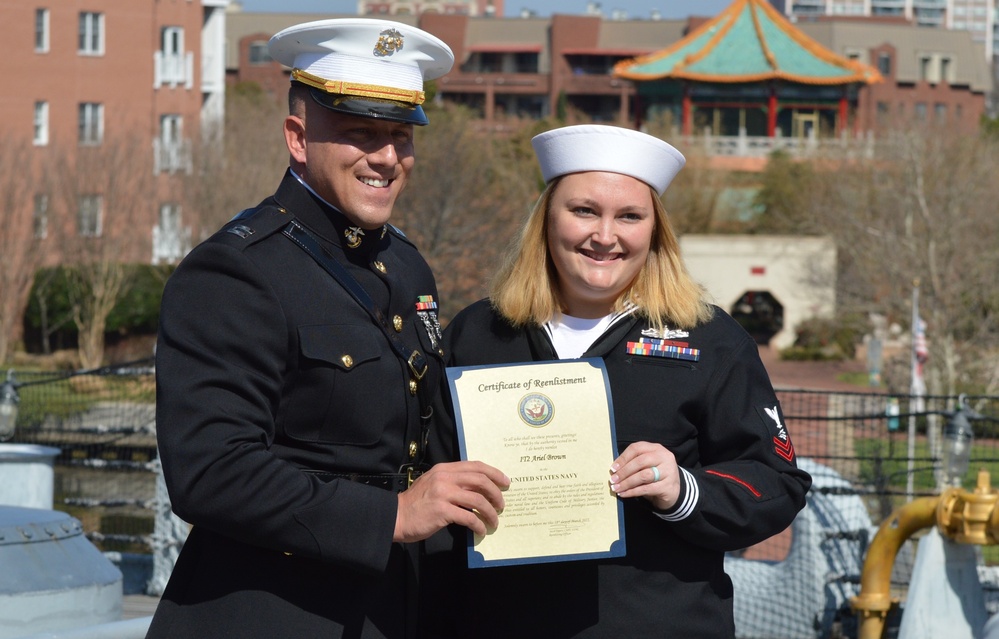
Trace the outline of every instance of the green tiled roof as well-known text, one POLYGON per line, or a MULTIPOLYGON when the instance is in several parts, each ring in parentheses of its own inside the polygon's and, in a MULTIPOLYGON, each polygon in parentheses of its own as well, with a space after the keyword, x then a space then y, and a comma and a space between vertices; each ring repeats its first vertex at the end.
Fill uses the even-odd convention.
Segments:
POLYGON ((670 78, 719 83, 743 83, 778 79, 807 84, 833 85, 853 83, 871 83, 882 81, 879 73, 871 66, 839 56, 803 34, 764 0, 735 0, 728 8, 683 39, 663 50, 646 56, 620 62, 614 69, 614 75, 638 81, 670 78))

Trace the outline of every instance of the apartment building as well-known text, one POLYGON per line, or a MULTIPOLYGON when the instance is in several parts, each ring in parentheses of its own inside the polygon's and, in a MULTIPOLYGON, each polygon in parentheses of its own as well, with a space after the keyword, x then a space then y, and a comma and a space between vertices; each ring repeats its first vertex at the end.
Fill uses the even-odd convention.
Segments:
POLYGON ((358 5, 358 15, 385 17, 405 15, 419 15, 425 13, 433 13, 490 17, 502 16, 504 12, 503 0, 453 0, 444 2, 433 0, 427 1, 382 0, 359 0, 358 5))
MULTIPOLYGON (((0 134, 8 145, 27 144, 22 170, 34 191, 17 214, 33 218, 36 240, 43 241, 59 224, 60 237, 101 237, 129 233, 128 253, 117 256, 124 260, 156 263, 178 260, 188 248, 177 184, 178 176, 192 170, 192 148, 204 136, 218 135, 224 115, 225 68, 224 63, 225 11, 228 0, 53 0, 37 1, 0 2, 0 38, 8 45, 0 64, 0 75, 11 89, 0 94, 0 134)), ((60 245, 45 250, 52 263, 60 261, 60 245)))
MULTIPOLYGON (((701 17, 684 20, 607 20, 597 15, 555 15, 550 18, 477 18, 461 15, 425 14, 393 16, 395 20, 416 24, 447 42, 457 56, 453 70, 437 82, 438 97, 474 108, 487 124, 500 126, 507 117, 540 118, 556 113, 562 106, 575 108, 593 120, 627 124, 646 119, 633 82, 611 75, 615 63, 664 49, 704 21, 701 17)), ((872 22, 864 20, 831 20, 818 22, 799 22, 796 26, 821 45, 846 58, 859 59, 879 69, 886 82, 859 88, 854 111, 849 114, 852 130, 876 133, 905 119, 953 123, 956 131, 975 131, 992 87, 990 66, 968 31, 928 30, 902 22, 872 22)), ((289 71, 266 56, 267 41, 273 33, 296 22, 339 16, 232 12, 228 18, 227 73, 230 82, 253 81, 280 97, 287 89, 289 71)))
POLYGON ((987 59, 991 61, 999 48, 999 12, 996 8, 996 0, 770 0, 772 4, 793 20, 804 21, 825 17, 858 17, 899 18, 921 27, 949 29, 969 32, 975 42, 980 44, 987 59))

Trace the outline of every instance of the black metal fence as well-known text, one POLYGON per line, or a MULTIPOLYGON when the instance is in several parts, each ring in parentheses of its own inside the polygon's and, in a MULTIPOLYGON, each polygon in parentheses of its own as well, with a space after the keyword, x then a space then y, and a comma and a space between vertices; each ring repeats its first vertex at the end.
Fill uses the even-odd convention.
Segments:
POLYGON ((7 380, 13 383, 19 397, 16 425, 13 442, 54 447, 60 451, 55 460, 53 508, 67 512, 81 521, 88 536, 102 551, 149 552, 154 519, 153 509, 156 481, 154 466, 156 455, 155 428, 155 388, 153 360, 149 358, 90 370, 57 373, 12 370, 7 372, 7 380))
MULTIPOLYGON (((946 439, 965 418, 973 434, 968 467, 959 479, 966 488, 974 488, 979 468, 999 479, 999 396, 911 396, 866 392, 853 393, 781 389, 777 390, 797 455, 816 478, 806 509, 790 529, 760 545, 731 555, 725 564, 735 584, 737 627, 739 638, 816 638, 856 636, 849 599, 858 592, 863 557, 877 526, 908 499, 937 493, 946 478, 942 466, 946 439)), ((80 519, 89 537, 103 550, 130 553, 151 552, 154 526, 155 475, 155 385, 151 359, 69 373, 7 372, 21 397, 14 442, 58 447, 55 471, 54 506, 80 519)), ((913 556, 911 548, 900 553, 893 575, 893 586, 903 599, 913 556)), ((999 551, 993 547, 983 550, 984 564, 999 565, 999 551)))

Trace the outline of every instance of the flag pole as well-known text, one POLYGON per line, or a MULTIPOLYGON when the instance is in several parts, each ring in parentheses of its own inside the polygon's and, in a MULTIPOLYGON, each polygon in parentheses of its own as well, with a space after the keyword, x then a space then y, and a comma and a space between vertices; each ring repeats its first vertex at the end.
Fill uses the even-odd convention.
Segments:
POLYGON ((918 368, 918 362, 916 352, 916 341, 919 328, 919 278, 913 280, 912 305, 910 362, 911 366, 910 397, 908 424, 908 436, 906 498, 908 502, 912 502, 914 495, 914 467, 916 432, 915 406, 921 403, 916 397, 921 397, 921 385, 917 384, 918 368))

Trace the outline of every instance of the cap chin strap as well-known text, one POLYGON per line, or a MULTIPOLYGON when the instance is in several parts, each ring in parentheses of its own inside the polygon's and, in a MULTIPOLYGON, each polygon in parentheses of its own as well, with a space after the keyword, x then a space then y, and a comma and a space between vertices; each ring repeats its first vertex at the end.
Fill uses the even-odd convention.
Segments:
POLYGON ((401 89, 377 85, 360 83, 338 80, 327 80, 296 68, 292 70, 291 79, 307 85, 319 89, 328 93, 400 102, 417 107, 425 102, 425 92, 421 91, 401 89))

